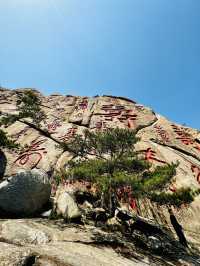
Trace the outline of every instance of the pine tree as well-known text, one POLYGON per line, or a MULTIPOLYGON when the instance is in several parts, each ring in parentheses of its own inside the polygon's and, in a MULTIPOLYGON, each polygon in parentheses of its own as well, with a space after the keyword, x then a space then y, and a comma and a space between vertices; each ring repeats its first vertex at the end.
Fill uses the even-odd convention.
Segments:
POLYGON ((14 149, 19 147, 19 145, 17 144, 7 136, 6 132, 4 132, 1 128, 0 130, 0 149, 6 148, 9 149, 14 149))
MULTIPOLYGON (((0 125, 6 127, 22 119, 28 118, 32 120, 32 122, 35 126, 39 126, 40 122, 46 117, 44 112, 41 109, 41 101, 34 91, 28 90, 21 93, 19 93, 18 96, 16 104, 17 108, 17 114, 4 114, 0 120, 0 125)), ((19 144, 17 144, 11 139, 7 135, 7 134, 2 127, 0 130, 0 148, 3 148, 14 149, 19 147, 19 144)))
POLYGON ((16 108, 17 114, 8 114, 4 116, 1 120, 0 124, 8 126, 19 120, 28 118, 32 120, 32 122, 35 126, 39 127, 41 121, 45 119, 46 117, 45 113, 42 111, 41 106, 41 101, 39 97, 38 97, 36 93, 30 90, 28 90, 21 93, 20 92, 17 96, 17 103, 16 101, 17 110, 16 108))
POLYGON ((178 190, 175 194, 165 193, 166 189, 172 178, 176 173, 177 164, 174 163, 163 166, 156 166, 152 171, 152 165, 146 161, 139 158, 134 146, 139 139, 136 136, 136 132, 127 129, 114 128, 116 129, 109 129, 103 132, 91 132, 86 130, 83 135, 77 135, 70 142, 60 144, 62 148, 74 154, 74 157, 69 164, 69 170, 65 173, 65 177, 73 179, 86 180, 96 184, 99 189, 99 193, 102 193, 107 196, 105 202, 109 203, 112 194, 117 195, 117 191, 123 187, 129 187, 129 194, 134 198, 148 198, 153 201, 158 202, 161 204, 169 204, 178 206, 185 202, 191 202, 193 199, 193 194, 190 189, 178 190))

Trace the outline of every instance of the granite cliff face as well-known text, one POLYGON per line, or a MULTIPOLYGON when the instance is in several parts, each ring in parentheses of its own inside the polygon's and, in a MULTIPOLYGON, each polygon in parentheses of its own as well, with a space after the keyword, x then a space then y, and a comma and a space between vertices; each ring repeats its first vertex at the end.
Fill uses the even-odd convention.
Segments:
MULTIPOLYGON (((67 163, 71 157, 69 153, 63 152, 57 147, 60 142, 65 141, 80 133, 86 128, 92 130, 102 130, 113 127, 128 128, 136 130, 140 140, 135 147, 145 159, 156 165, 162 165, 173 162, 179 162, 176 176, 169 185, 168 189, 170 193, 174 193, 178 188, 185 187, 200 188, 200 131, 176 124, 157 114, 152 110, 131 100, 119 97, 106 96, 82 97, 57 95, 43 96, 37 91, 35 91, 42 100, 42 107, 48 118, 42 122, 41 129, 36 128, 29 120, 19 121, 10 126, 5 129, 11 137, 25 147, 21 152, 11 152, 5 149, 3 154, 1 154, 1 168, 0 175, 5 177, 16 173, 21 169, 31 169, 35 168, 42 169, 50 173, 67 166, 67 163), (51 134, 47 137, 45 133, 46 129, 51 134)), ((182 206, 180 210, 175 211, 180 223, 183 225, 187 238, 200 246, 199 234, 200 230, 200 196, 197 196, 194 202, 189 206, 182 206)), ((138 212, 145 217, 154 219, 159 223, 163 223, 170 226, 169 220, 169 216, 165 208, 159 207, 149 201, 137 202, 138 208, 138 212)), ((16 104, 17 94, 23 92, 23 89, 15 90, 11 90, 0 88, 0 110, 2 114, 9 113, 16 113, 16 104)))

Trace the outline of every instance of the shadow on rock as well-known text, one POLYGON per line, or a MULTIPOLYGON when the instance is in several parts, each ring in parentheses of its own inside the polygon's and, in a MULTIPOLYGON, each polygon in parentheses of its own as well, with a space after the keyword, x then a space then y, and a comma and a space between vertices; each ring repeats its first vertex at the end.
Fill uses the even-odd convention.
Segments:
POLYGON ((171 265, 171 263, 178 265, 186 265, 183 263, 189 263, 189 265, 200 265, 200 259, 199 252, 192 247, 190 248, 186 248, 177 241, 169 231, 167 228, 152 224, 140 219, 133 223, 131 229, 127 232, 119 232, 107 233, 103 234, 99 232, 95 232, 93 236, 94 244, 102 246, 108 246, 112 247, 115 251, 119 253, 123 256, 132 259, 142 260, 142 256, 147 257, 151 263, 158 263, 155 265, 171 265))
POLYGON ((4 175, 6 168, 7 163, 7 159, 3 151, 0 150, 0 179, 2 179, 4 175))

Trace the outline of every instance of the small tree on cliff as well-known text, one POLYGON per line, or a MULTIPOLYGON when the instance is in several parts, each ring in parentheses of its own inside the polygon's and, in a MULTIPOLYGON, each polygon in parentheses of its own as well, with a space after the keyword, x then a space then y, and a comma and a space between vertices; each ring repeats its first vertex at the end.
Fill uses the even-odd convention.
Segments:
POLYGON ((40 122, 46 118, 46 114, 42 111, 41 106, 41 101, 39 97, 38 97, 36 93, 30 90, 27 90, 22 93, 18 93, 17 98, 16 107, 17 105, 17 114, 10 114, 4 115, 4 116, 1 120, 0 124, 2 125, 6 125, 7 126, 12 124, 17 121, 19 121, 22 119, 30 118, 31 119, 33 124, 37 126, 39 126, 40 122))
POLYGON ((170 164, 162 167, 158 166, 151 170, 151 165, 144 160, 139 159, 137 152, 135 150, 134 146, 138 140, 135 132, 127 129, 122 129, 117 128, 113 129, 109 129, 104 132, 90 132, 86 130, 83 136, 79 135, 75 136, 70 142, 61 144, 62 148, 74 154, 74 158, 69 165, 69 169, 66 174, 67 178, 86 180, 96 184, 100 193, 103 192, 104 197, 103 199, 104 205, 111 209, 111 201, 112 195, 119 198, 119 192, 121 188, 126 187, 126 194, 127 200, 131 198, 133 199, 145 197, 160 203, 163 204, 168 204, 179 205, 184 202, 191 202, 193 198, 190 190, 180 190, 172 195, 164 192, 158 193, 164 189, 171 179, 176 173, 176 164, 170 164))
POLYGON ((11 139, 7 136, 6 132, 4 132, 1 128, 0 131, 0 151, 2 148, 13 149, 14 149, 18 147, 19 145, 17 144, 11 139))
MULTIPOLYGON (((0 120, 0 126, 8 126, 16 122, 16 121, 20 121, 20 119, 28 118, 32 119, 33 124, 37 126, 39 126, 40 122, 46 117, 45 113, 41 110, 41 101, 34 91, 28 90, 21 93, 19 93, 18 96, 16 104, 17 108, 17 114, 3 114, 1 119, 0 120)), ((0 130, 0 150, 1 148, 5 148, 12 149, 19 148, 19 144, 15 143, 7 134, 2 127, 0 130)))

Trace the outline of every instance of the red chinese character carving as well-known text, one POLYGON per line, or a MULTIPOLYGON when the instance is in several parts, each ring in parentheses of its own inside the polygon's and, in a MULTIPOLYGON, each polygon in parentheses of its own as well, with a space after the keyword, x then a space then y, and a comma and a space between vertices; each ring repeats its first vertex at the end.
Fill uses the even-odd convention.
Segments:
MULTIPOLYGON (((57 128, 61 126, 61 122, 57 119, 56 119, 51 123, 50 123, 47 125, 48 129, 50 132, 51 134, 51 132, 56 130, 57 128)), ((55 131, 54 133, 56 133, 55 131)))
POLYGON ((200 152, 200 144, 198 143, 196 143, 194 147, 194 148, 200 152))
POLYGON ((100 115, 104 117, 106 121, 113 121, 113 118, 116 117, 116 118, 121 115, 121 111, 115 110, 111 110, 113 111, 109 111, 109 112, 102 115, 100 115))
POLYGON ((118 188, 116 192, 117 196, 119 199, 120 201, 122 199, 123 193, 123 188, 121 187, 119 188, 118 188))
POLYGON ((133 195, 131 186, 121 186, 123 187, 119 187, 116 192, 117 198, 118 196, 119 201, 123 201, 128 203, 131 209, 136 209, 137 211, 137 204, 135 198, 133 198, 132 193, 133 195))
POLYGON ((101 116, 105 118, 106 121, 113 121, 113 118, 115 118, 119 120, 119 121, 123 123, 126 122, 128 127, 131 128, 135 127, 133 122, 136 120, 137 116, 137 115, 133 113, 133 110, 125 110, 125 107, 121 105, 118 105, 108 104, 102 106, 101 110, 105 111, 105 114, 100 114, 101 116))
POLYGON ((131 208, 132 209, 136 209, 137 211, 137 207, 136 200, 133 198, 129 198, 129 204, 131 208))
POLYGON ((129 120, 128 119, 133 121, 136 120, 137 115, 132 112, 134 111, 130 110, 124 110, 122 113, 121 117, 118 119, 121 121, 129 120))
POLYGON ((192 139, 191 138, 182 136, 183 137, 177 137, 176 139, 183 141, 181 142, 184 143, 185 145, 189 145, 194 143, 192 139))
POLYGON ((159 125, 155 125, 154 128, 155 128, 157 132, 160 136, 164 142, 169 142, 169 137, 166 131, 167 130, 165 130, 159 125))
POLYGON ((106 122, 102 121, 99 121, 95 123, 95 128, 98 130, 103 130, 107 128, 106 122))
POLYGON ((129 129, 130 128, 134 128, 134 121, 136 120, 137 116, 138 115, 134 114, 132 110, 124 110, 121 115, 122 116, 118 118, 120 122, 124 122, 127 121, 129 129))
POLYGON ((157 158, 156 157, 156 152, 154 151, 150 148, 149 147, 146 151, 145 149, 145 160, 150 161, 154 161, 166 164, 166 162, 157 158))
POLYGON ((144 106, 142 105, 138 105, 138 104, 135 106, 137 110, 142 111, 144 110, 144 106))
POLYGON ((87 98, 83 98, 83 100, 79 103, 79 107, 82 111, 83 110, 87 109, 88 105, 88 99, 87 98))
POLYGON ((30 128, 31 127, 27 126, 26 127, 17 133, 12 135, 12 138, 16 138, 17 139, 22 135, 26 135, 26 133, 30 128))
POLYGON ((122 105, 115 105, 115 109, 118 110, 125 110, 125 107, 122 105))
POLYGON ((121 110, 115 109, 115 106, 112 104, 106 104, 108 105, 104 105, 101 107, 101 111, 102 110, 106 113, 101 114, 103 113, 99 113, 99 115, 107 121, 113 121, 114 116, 115 117, 117 117, 121 114, 121 110))
POLYGON ((77 129, 76 127, 72 127, 74 128, 69 128, 67 131, 67 133, 57 138, 60 140, 63 141, 68 141, 68 140, 76 135, 77 129))
POLYGON ((47 139, 38 140, 38 138, 37 138, 31 142, 30 146, 20 153, 19 152, 19 157, 16 159, 14 163, 19 163, 19 165, 24 165, 29 161, 32 156, 36 156, 37 158, 32 167, 32 168, 36 167, 41 160, 43 155, 47 153, 46 149, 41 147, 40 146, 47 141, 47 139))
POLYGON ((173 125, 172 126, 172 127, 174 131, 179 137, 175 138, 179 140, 184 144, 187 145, 193 144, 194 142, 194 141, 188 133, 184 132, 184 129, 177 127, 179 126, 173 125))
POLYGON ((102 105, 101 110, 108 111, 113 110, 114 105, 112 104, 105 104, 107 105, 102 105))
POLYGON ((169 188, 170 191, 175 192, 177 191, 177 187, 176 189, 175 185, 172 184, 169 188))
POLYGON ((193 145, 193 148, 197 150, 198 151, 200 151, 200 144, 195 141, 188 133, 184 132, 184 130, 175 125, 172 125, 173 128, 175 133, 180 137, 175 138, 182 141, 182 143, 184 143, 186 145, 193 145))
POLYGON ((192 172, 196 175, 197 182, 200 184, 200 168, 195 165, 192 164, 191 167, 192 172))

